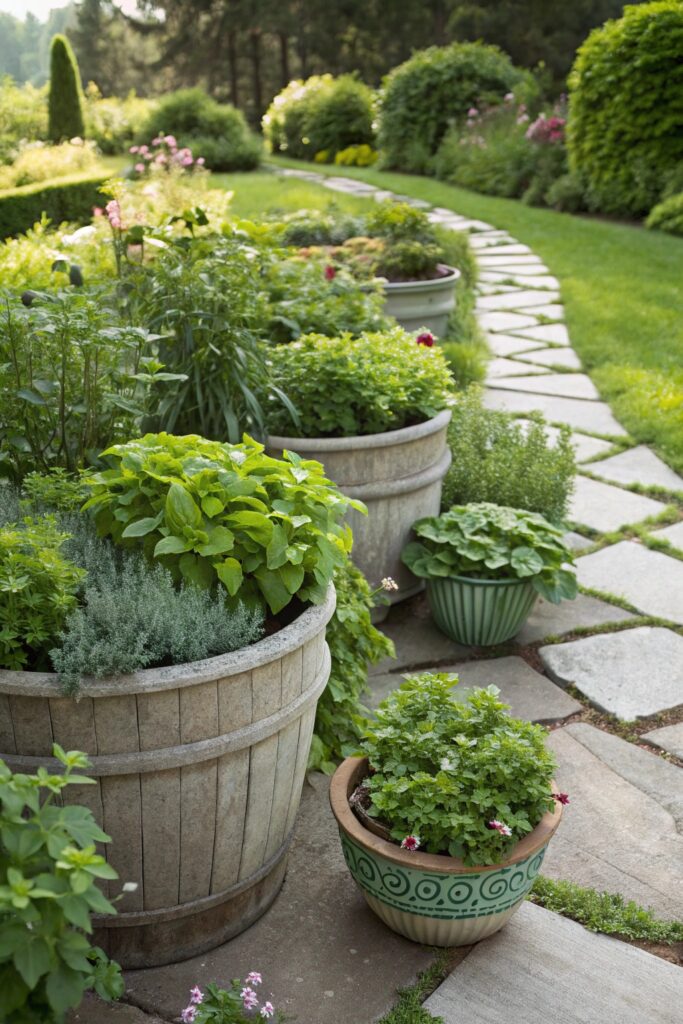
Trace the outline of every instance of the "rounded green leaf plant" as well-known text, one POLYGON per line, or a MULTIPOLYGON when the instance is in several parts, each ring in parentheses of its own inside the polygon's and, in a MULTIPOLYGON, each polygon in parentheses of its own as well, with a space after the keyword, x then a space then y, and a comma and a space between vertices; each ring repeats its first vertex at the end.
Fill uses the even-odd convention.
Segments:
POLYGON ((563 541, 563 532, 538 514, 482 502, 456 506, 437 517, 428 517, 418 520, 413 527, 419 539, 408 544, 402 554, 403 561, 416 576, 428 579, 462 577, 481 580, 528 580, 541 596, 554 603, 573 598, 577 595, 576 577, 572 568, 573 557, 563 541))

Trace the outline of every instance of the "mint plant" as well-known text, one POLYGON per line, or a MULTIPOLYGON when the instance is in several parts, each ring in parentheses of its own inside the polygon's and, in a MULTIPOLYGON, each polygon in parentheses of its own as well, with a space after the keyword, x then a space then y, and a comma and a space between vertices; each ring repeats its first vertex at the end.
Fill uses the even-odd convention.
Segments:
MULTIPOLYGON (((270 357, 273 380, 282 390, 295 396, 299 420, 298 437, 347 437, 385 432, 428 420, 450 404, 454 383, 444 356, 439 348, 417 343, 414 337, 398 327, 386 332, 360 335, 356 339, 347 334, 336 337, 309 335, 290 345, 274 347, 270 357)), ((297 427, 282 407, 274 407, 268 414, 269 432, 288 434, 297 427)))
POLYGON ((90 810, 78 805, 58 803, 68 785, 93 783, 92 779, 77 773, 88 765, 86 755, 76 751, 66 752, 56 743, 52 752, 65 768, 61 774, 52 774, 42 766, 35 775, 14 774, 0 759, 0 1008, 2 1020, 10 1024, 61 1024, 67 1011, 79 1005, 86 990, 92 989, 105 1000, 120 998, 124 989, 119 967, 89 941, 91 913, 114 914, 116 909, 97 887, 97 879, 117 879, 117 874, 95 850, 95 842, 107 842, 109 838, 97 825, 90 810))
POLYGON ((537 514, 484 502, 454 507, 437 517, 423 518, 414 523, 413 528, 419 539, 406 545, 402 554, 403 561, 415 575, 428 579, 462 577, 487 580, 527 579, 541 596, 554 603, 574 598, 578 591, 571 553, 564 543, 562 531, 537 514))
POLYGON ((223 444, 192 435, 177 437, 161 432, 109 448, 103 455, 113 467, 84 477, 93 494, 84 507, 94 509, 99 533, 127 547, 141 547, 148 557, 161 560, 177 581, 185 580, 205 588, 221 583, 232 597, 265 603, 275 615, 296 597, 305 602, 322 603, 336 567, 343 565, 351 545, 351 530, 342 520, 349 507, 365 510, 361 504, 345 497, 325 476, 321 464, 286 451, 282 460, 266 456, 263 446, 245 436, 242 445, 223 444))
POLYGON ((546 731, 540 726, 510 717, 494 686, 472 690, 461 703, 451 693, 458 676, 426 673, 412 676, 380 704, 362 742, 362 752, 368 756, 371 771, 362 784, 370 801, 368 813, 389 827, 393 839, 407 850, 421 848, 430 853, 445 853, 462 859, 466 865, 498 864, 555 804, 550 782, 557 765, 545 745, 546 731))

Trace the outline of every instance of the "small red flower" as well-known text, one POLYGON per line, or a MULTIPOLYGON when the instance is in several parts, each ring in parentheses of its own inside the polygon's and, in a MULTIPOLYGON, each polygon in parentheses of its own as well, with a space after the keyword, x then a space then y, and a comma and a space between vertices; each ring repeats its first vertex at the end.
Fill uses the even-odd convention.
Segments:
POLYGON ((568 794, 564 793, 553 793, 552 796, 556 801, 563 805, 565 805, 570 802, 568 794))
POLYGON ((409 852, 415 852, 419 848, 420 844, 420 840, 417 836, 409 835, 404 838, 401 843, 401 848, 406 850, 409 852))
POLYGON ((435 339, 432 333, 427 331, 421 333, 417 336, 416 341, 418 345, 422 345, 427 347, 431 347, 435 344, 435 339))
POLYGON ((334 279, 337 273, 336 269, 331 265, 327 265, 325 268, 324 273, 326 280, 331 281, 334 279))

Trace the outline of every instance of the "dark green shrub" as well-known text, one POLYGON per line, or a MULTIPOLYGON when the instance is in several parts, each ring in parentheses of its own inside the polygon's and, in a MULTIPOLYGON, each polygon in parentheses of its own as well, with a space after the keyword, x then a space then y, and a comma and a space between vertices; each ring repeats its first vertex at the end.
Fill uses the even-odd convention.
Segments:
POLYGON ((534 172, 535 149, 526 138, 523 126, 517 124, 516 110, 503 107, 492 110, 468 127, 454 126, 445 135, 434 161, 434 170, 437 177, 460 186, 488 194, 506 197, 519 197, 528 187, 534 172))
POLYGON ((683 7, 678 0, 658 0, 654 3, 626 6, 622 19, 611 21, 593 31, 580 48, 569 80, 570 92, 569 149, 572 167, 586 177, 591 206, 604 212, 642 214, 648 211, 660 198, 667 174, 683 160, 683 7))
POLYGON ((435 155, 447 130, 453 122, 464 121, 470 108, 499 102, 505 95, 529 78, 528 74, 514 67, 507 55, 497 48, 479 43, 455 43, 447 47, 434 47, 418 52, 406 62, 393 69, 385 79, 380 112, 379 144, 384 166, 421 174, 429 170, 431 158, 435 155))
POLYGON ((48 105, 48 136, 56 144, 64 139, 84 136, 83 102, 80 75, 75 55, 67 38, 62 35, 55 35, 52 40, 50 54, 50 87, 48 105))
POLYGON ((473 384, 482 383, 485 377, 488 360, 487 352, 485 347, 482 343, 451 341, 446 340, 440 344, 458 389, 462 390, 473 384))
POLYGON ((334 579, 337 601, 335 613, 327 627, 326 638, 331 654, 331 676, 317 706, 315 729, 309 760, 309 770, 333 771, 336 766, 335 762, 357 751, 365 722, 365 709, 359 701, 367 683, 368 665, 376 664, 384 657, 394 657, 394 645, 386 635, 371 624, 371 612, 375 602, 369 584, 361 571, 348 559, 345 565, 337 569, 334 579))
POLYGON ((154 136, 172 135, 180 146, 188 146, 196 157, 204 157, 207 167, 212 170, 229 171, 254 169, 260 161, 261 151, 259 143, 252 134, 241 111, 228 104, 220 104, 199 88, 180 90, 170 93, 161 99, 156 108, 142 124, 136 141, 149 144, 154 136))
POLYGON ((0 192, 0 238, 6 238, 20 234, 28 230, 45 214, 55 225, 67 221, 82 223, 91 221, 93 208, 104 201, 100 190, 105 180, 105 176, 88 174, 70 176, 47 182, 43 181, 14 189, 0 192))
POLYGON ((374 141, 373 119, 374 115, 374 99, 372 90, 352 75, 343 75, 335 79, 330 75, 310 77, 306 82, 292 82, 275 98, 263 119, 264 134, 272 152, 286 152, 288 156, 312 160, 319 154, 325 153, 327 162, 333 160, 336 153, 352 146, 371 145, 374 141))
POLYGON ((683 235, 683 191, 661 201, 650 212, 645 223, 646 228, 663 231, 675 235, 683 235))
POLYGON ((585 187, 581 176, 570 171, 557 178, 550 186, 545 194, 545 204, 551 208, 562 212, 575 213, 585 209, 585 187))
POLYGON ((538 417, 527 427, 517 424, 511 416, 503 412, 486 409, 483 405, 480 389, 475 387, 460 395, 454 407, 448 438, 454 460, 443 483, 442 508, 447 509, 456 504, 468 504, 472 502, 490 502, 539 513, 552 522, 561 522, 566 515, 575 475, 575 458, 568 427, 563 427, 555 444, 551 445, 542 419, 538 417))

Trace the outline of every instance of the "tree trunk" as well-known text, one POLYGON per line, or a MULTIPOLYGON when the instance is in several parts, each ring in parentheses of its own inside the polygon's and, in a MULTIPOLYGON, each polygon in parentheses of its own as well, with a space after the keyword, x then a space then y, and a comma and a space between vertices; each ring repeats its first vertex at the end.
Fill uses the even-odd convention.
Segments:
POLYGON ((253 91, 255 114, 255 122, 259 123, 263 113, 262 94, 261 71, 261 33, 259 29, 251 31, 251 51, 252 71, 253 91))
POLYGON ((283 88, 287 86, 290 80, 289 53, 289 39, 287 33, 279 32, 280 54, 281 78, 281 84, 283 88))
POLYGON ((236 32, 231 30, 228 34, 228 57, 230 84, 230 96, 232 105, 238 108, 239 104, 238 74, 236 48, 236 32))

